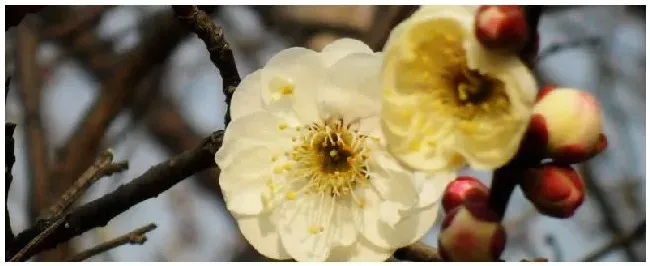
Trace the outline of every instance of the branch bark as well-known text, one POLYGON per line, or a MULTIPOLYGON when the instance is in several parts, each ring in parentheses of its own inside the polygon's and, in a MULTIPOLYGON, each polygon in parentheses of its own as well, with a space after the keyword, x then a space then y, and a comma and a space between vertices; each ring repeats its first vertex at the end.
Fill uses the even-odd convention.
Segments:
MULTIPOLYGON (((208 137, 195 149, 187 151, 153 167, 140 176, 121 186, 113 192, 77 208, 62 217, 64 226, 57 226, 52 233, 25 255, 27 257, 55 247, 59 244, 94 228, 104 226, 112 219, 140 202, 157 196, 181 181, 197 172, 207 169, 214 166, 214 155, 222 143, 223 131, 217 131, 208 137)), ((37 224, 17 235, 15 241, 9 247, 6 256, 11 257, 17 253, 19 249, 23 247, 44 230, 54 221, 39 221, 37 224)))
POLYGON ((147 239, 146 234, 147 233, 157 228, 157 227, 154 223, 150 223, 150 224, 123 235, 100 244, 82 252, 78 254, 67 260, 67 261, 78 262, 83 261, 97 255, 117 247, 128 244, 135 245, 133 244, 141 245, 145 243, 147 239))
MULTIPOLYGON (((241 80, 237 70, 233 54, 229 45, 225 40, 223 28, 215 25, 207 14, 196 6, 173 6, 173 9, 176 14, 177 18, 193 31, 205 44, 210 55, 210 59, 219 71, 223 81, 223 92, 225 96, 227 105, 229 106, 235 89, 239 84, 241 80)), ((230 112, 228 107, 224 119, 225 127, 230 121, 230 112)))

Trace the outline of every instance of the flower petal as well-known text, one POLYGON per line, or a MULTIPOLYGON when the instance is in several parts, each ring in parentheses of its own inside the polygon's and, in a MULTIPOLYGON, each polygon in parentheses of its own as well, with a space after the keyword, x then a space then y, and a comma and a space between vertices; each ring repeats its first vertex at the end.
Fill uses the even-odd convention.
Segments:
POLYGON ((272 58, 262 70, 261 82, 263 87, 261 95, 264 102, 267 105, 282 98, 288 97, 293 100, 293 109, 301 120, 306 123, 310 123, 318 119, 318 114, 316 106, 316 96, 318 91, 325 82, 325 76, 326 70, 318 53, 308 49, 295 47, 287 49, 282 51, 272 58))
POLYGON ((328 77, 329 85, 318 93, 318 101, 321 112, 325 117, 330 116, 345 116, 349 121, 358 118, 365 118, 379 113, 380 107, 381 86, 379 78, 379 72, 381 64, 381 56, 374 54, 370 54, 355 53, 346 56, 328 69, 328 77))
MULTIPOLYGON (((397 203, 403 208, 409 208, 417 204, 417 190, 414 183, 412 173, 399 165, 388 152, 376 148, 372 150, 368 163, 368 170, 369 180, 372 186, 383 199, 397 203)), ((378 147, 378 145, 373 146, 378 147)))
POLYGON ((215 154, 215 160, 217 164, 222 170, 228 167, 242 151, 254 147, 267 147, 272 150, 283 151, 287 150, 292 146, 290 130, 281 130, 280 124, 291 122, 279 118, 267 112, 257 112, 232 121, 224 134, 223 145, 215 154))
POLYGON ((438 204, 399 213, 402 217, 400 222, 393 227, 379 220, 382 212, 379 208, 367 208, 364 212, 363 236, 369 240, 373 244, 379 247, 389 249, 396 249, 413 243, 423 237, 425 233, 429 231, 433 225, 437 217, 438 209, 438 204))
POLYGON ((324 62, 327 67, 331 66, 338 62, 341 59, 351 54, 356 53, 361 53, 370 54, 374 52, 370 49, 368 45, 358 40, 348 38, 344 38, 335 41, 325 46, 322 51, 321 56, 324 62))
POLYGON ((454 180, 456 176, 456 172, 442 172, 434 174, 429 175, 422 173, 416 173, 415 177, 416 185, 420 188, 418 204, 418 208, 422 208, 429 207, 433 204, 439 202, 445 189, 448 184, 454 180))
POLYGON ((238 217, 237 220, 240 230, 247 241, 261 254, 269 258, 280 260, 288 259, 292 258, 286 251, 280 241, 279 234, 276 226, 271 221, 269 215, 261 215, 259 216, 248 216, 238 217))
POLYGON ((241 82, 235 91, 233 95, 230 107, 231 119, 234 120, 256 112, 262 111, 261 88, 262 87, 261 80, 261 69, 246 76, 241 82))
POLYGON ((281 241, 286 250, 292 257, 298 261, 325 261, 329 255, 332 242, 332 236, 334 231, 331 225, 331 220, 335 202, 330 197, 326 196, 322 197, 314 194, 310 194, 301 196, 293 200, 287 200, 274 211, 275 220, 278 225, 281 241))
POLYGON ((345 262, 373 262, 384 261, 388 259, 395 251, 391 249, 383 249, 374 245, 361 236, 357 242, 349 246, 340 246, 333 249, 332 250, 328 259, 328 261, 345 262))

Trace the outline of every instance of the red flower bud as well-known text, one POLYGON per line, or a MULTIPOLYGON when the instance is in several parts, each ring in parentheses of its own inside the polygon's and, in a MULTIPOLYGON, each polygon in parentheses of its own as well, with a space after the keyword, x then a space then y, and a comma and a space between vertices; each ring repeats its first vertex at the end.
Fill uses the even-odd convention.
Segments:
POLYGON ((483 201, 487 200, 489 189, 476 178, 468 176, 461 176, 449 183, 445 189, 442 199, 442 204, 443 210, 447 213, 467 201, 483 201))
POLYGON ((541 150, 543 156, 552 158, 557 163, 571 164, 581 162, 591 158, 606 148, 607 144, 606 137, 601 132, 601 126, 600 107, 598 101, 588 92, 565 88, 544 87, 537 96, 537 102, 533 110, 525 142, 528 150, 541 150), (536 146, 532 148, 528 146, 536 146))
POLYGON ((567 218, 572 216, 577 208, 581 205, 584 199, 584 185, 583 181, 576 171, 570 166, 551 164, 543 164, 537 168, 531 169, 522 181, 521 186, 525 196, 532 202, 540 213, 557 218, 567 218))
POLYGON ((489 49, 504 50, 517 53, 521 51, 528 39, 528 26, 525 17, 523 8, 520 6, 503 6, 488 5, 484 6, 480 6, 475 17, 475 33, 477 38, 482 45, 489 49))
POLYGON ((442 258, 446 261, 494 261, 498 260, 505 247, 506 239, 506 233, 503 227, 499 222, 498 215, 487 207, 486 202, 477 201, 475 202, 468 202, 449 212, 443 221, 440 233, 438 239, 438 248, 442 258))

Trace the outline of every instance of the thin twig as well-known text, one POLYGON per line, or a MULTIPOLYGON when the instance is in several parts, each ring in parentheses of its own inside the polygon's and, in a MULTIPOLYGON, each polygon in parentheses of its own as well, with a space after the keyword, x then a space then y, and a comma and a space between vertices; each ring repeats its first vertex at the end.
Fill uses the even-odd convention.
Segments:
POLYGON ((443 261, 440 255, 436 249, 425 244, 421 242, 417 242, 410 245, 396 250, 393 256, 396 259, 401 261, 424 262, 438 262, 443 261))
MULTIPOLYGON (((196 6, 172 6, 173 9, 176 14, 177 18, 193 31, 205 44, 210 55, 210 59, 219 71, 223 81, 223 92, 225 96, 227 105, 230 106, 231 99, 236 87, 238 86, 241 80, 237 70, 234 57, 230 45, 225 41, 223 28, 215 25, 207 14, 196 6)), ((224 119, 224 124, 227 126, 230 121, 230 112, 228 107, 224 119)))
POLYGON ((121 162, 114 164, 112 163, 113 159, 113 153, 110 149, 101 153, 95 161, 74 183, 69 189, 65 191, 58 201, 54 204, 45 212, 40 216, 38 220, 45 219, 43 220, 48 220, 60 215, 66 211, 89 187, 101 178, 105 176, 111 175, 117 172, 121 172, 128 169, 128 162, 121 162))
POLYGON ((631 244, 635 241, 645 239, 645 231, 646 223, 645 219, 637 225, 633 231, 629 232, 621 235, 615 236, 612 240, 588 255, 580 261, 587 262, 592 262, 597 260, 606 254, 614 250, 623 246, 631 244))
POLYGON ((107 241, 89 249, 81 252, 66 261, 77 262, 83 261, 94 256, 102 253, 117 247, 128 244, 135 245, 141 245, 145 243, 147 239, 146 234, 147 233, 157 228, 157 226, 153 223, 151 223, 119 237, 107 241))
MULTIPOLYGON (((187 151, 159 164, 152 167, 140 176, 121 186, 113 192, 77 208, 64 216, 65 226, 56 227, 53 233, 32 248, 25 256, 27 257, 55 247, 59 244, 94 228, 104 226, 113 218, 141 202, 154 197, 167 190, 186 178, 198 172, 215 166, 214 155, 222 143, 223 131, 218 131, 205 138, 199 146, 192 150, 187 151)), ((15 240, 6 252, 7 257, 12 256, 18 252, 18 248, 23 247, 47 228, 49 223, 45 221, 39 221, 33 226, 17 235, 15 240)))
POLYGON ((34 248, 36 246, 42 242, 46 238, 52 234, 64 221, 63 217, 59 217, 55 222, 47 226, 44 230, 40 232, 32 239, 12 257, 9 261, 12 262, 21 261, 25 261, 29 258, 36 253, 30 253, 34 248))
MULTIPOLYGON (((589 193, 595 201, 598 208, 603 215, 604 221, 607 228, 614 236, 622 234, 623 231, 617 219, 616 210, 608 200, 606 195, 607 194, 596 180, 591 168, 592 163, 590 162, 583 163, 581 168, 584 182, 589 193)), ((627 242, 622 243, 623 250, 627 257, 632 261, 638 261, 638 257, 632 247, 631 243, 627 242)))
POLYGON ((11 78, 10 76, 6 78, 5 87, 5 103, 9 92, 10 86, 11 78))

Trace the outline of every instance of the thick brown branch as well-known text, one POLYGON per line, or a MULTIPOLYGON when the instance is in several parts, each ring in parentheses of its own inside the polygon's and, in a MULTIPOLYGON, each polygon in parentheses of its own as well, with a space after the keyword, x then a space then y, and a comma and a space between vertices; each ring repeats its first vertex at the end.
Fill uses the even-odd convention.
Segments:
MULTIPOLYGON (((214 154, 222 143, 223 131, 217 131, 205 139, 199 147, 176 156, 169 160, 152 167, 139 177, 126 184, 121 186, 113 192, 77 208, 63 217, 65 226, 59 226, 46 238, 25 255, 26 257, 57 246, 57 245, 94 228, 104 226, 112 219, 140 202, 157 196, 191 175, 214 166, 214 154)), ((17 248, 23 247, 40 233, 44 231, 52 221, 40 221, 35 225, 17 235, 16 239, 6 254, 9 258, 18 252, 17 248)))
POLYGON ((393 256, 395 259, 403 261, 422 262, 438 262, 443 261, 436 249, 425 244, 420 242, 415 243, 410 245, 396 250, 393 256))
POLYGON ((157 228, 157 227, 154 223, 150 223, 150 224, 123 235, 100 244, 82 252, 78 254, 67 260, 67 261, 78 262, 83 261, 94 256, 102 253, 117 247, 128 244, 135 245, 133 244, 141 245, 145 243, 147 239, 145 234, 147 233, 157 228))
MULTIPOLYGON (((240 82, 240 77, 236 67, 235 60, 229 44, 225 41, 223 28, 216 26, 208 15, 204 11, 199 10, 197 6, 173 6, 173 9, 178 19, 184 23, 188 27, 205 43, 212 62, 218 69, 223 81, 223 92, 226 98, 226 102, 229 107, 233 92, 240 82)), ((226 126, 230 121, 230 113, 228 107, 224 120, 226 126)))

